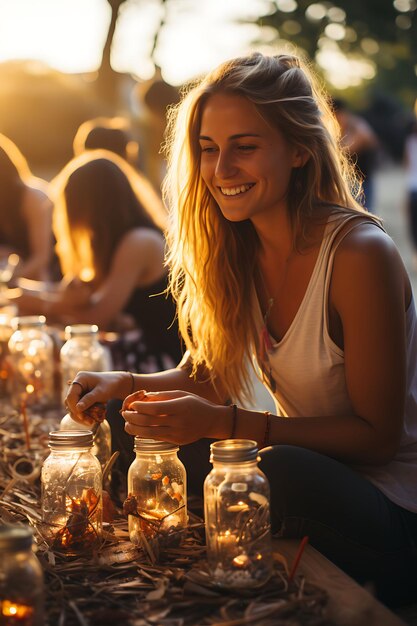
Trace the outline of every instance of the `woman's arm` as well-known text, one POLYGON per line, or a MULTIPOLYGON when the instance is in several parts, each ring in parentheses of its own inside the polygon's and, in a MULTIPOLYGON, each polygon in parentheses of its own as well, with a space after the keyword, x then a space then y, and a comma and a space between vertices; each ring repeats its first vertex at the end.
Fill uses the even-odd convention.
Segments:
POLYGON ((83 412, 97 402, 104 402, 113 398, 125 399, 129 395, 139 390, 145 389, 149 391, 181 389, 192 394, 196 394, 200 401, 204 398, 215 407, 218 403, 225 403, 226 395, 220 385, 215 387, 207 378, 206 373, 201 370, 195 378, 190 375, 191 370, 188 353, 186 353, 181 362, 176 368, 152 374, 133 374, 129 372, 111 372, 99 373, 82 371, 77 374, 76 379, 77 383, 69 386, 66 403, 74 418, 83 423, 92 423, 83 413, 83 412))
POLYGON ((26 224, 27 223, 30 254, 28 258, 20 263, 14 274, 14 278, 22 276, 29 279, 42 280, 46 280, 49 276, 49 265, 51 260, 53 247, 52 228, 52 203, 44 192, 38 189, 29 187, 25 192, 22 209, 26 224))
POLYGON ((46 315, 47 319, 65 324, 78 323, 93 323, 105 330, 123 309, 133 291, 137 286, 149 284, 161 277, 166 270, 163 265, 164 259, 164 240, 160 234, 151 230, 142 228, 130 231, 121 241, 114 255, 109 274, 99 288, 88 296, 80 299, 70 286, 66 289, 52 293, 24 293, 15 300, 20 309, 27 314, 41 313, 46 315))
MULTIPOLYGON (((334 264, 330 300, 330 306, 339 318, 345 355, 346 380, 354 414, 337 417, 312 416, 288 418, 271 417, 242 409, 238 409, 235 432, 235 437, 252 438, 263 444, 267 428, 269 443, 296 445, 314 450, 349 463, 368 464, 382 464, 391 460, 399 445, 404 410, 406 346, 405 327, 405 311, 411 296, 409 284, 400 256, 391 240, 383 233, 370 226, 361 228, 348 235, 339 247, 334 264)), ((162 392, 142 401, 134 402, 124 416, 128 423, 126 429, 132 434, 150 436, 151 426, 159 426, 161 436, 182 444, 203 436, 218 438, 230 435, 231 407, 217 406, 179 392, 174 395, 162 392)))

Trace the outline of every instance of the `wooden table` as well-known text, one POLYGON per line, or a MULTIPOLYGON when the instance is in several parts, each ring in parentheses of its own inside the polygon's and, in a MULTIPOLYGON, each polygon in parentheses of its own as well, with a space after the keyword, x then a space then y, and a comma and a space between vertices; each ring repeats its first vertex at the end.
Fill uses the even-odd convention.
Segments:
MULTIPOLYGON (((404 622, 377 600, 364 588, 358 584, 319 552, 311 546, 307 544, 296 573, 303 573, 309 581, 316 584, 327 591, 329 595, 328 616, 337 626, 406 626, 404 622)), ((274 539, 274 550, 284 555, 288 561, 289 565, 293 562, 300 540, 274 539)))

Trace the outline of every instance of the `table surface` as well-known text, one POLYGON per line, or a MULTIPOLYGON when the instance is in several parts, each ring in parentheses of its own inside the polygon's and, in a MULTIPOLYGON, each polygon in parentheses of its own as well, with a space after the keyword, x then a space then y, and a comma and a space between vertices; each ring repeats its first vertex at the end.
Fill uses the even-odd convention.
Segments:
MULTIPOLYGON (((307 545, 302 556, 297 572, 305 575, 309 582, 314 583, 327 591, 329 595, 328 610, 328 617, 338 626, 406 626, 404 622, 377 600, 364 588, 358 584, 319 552, 311 546, 307 545)), ((290 567, 299 546, 299 540, 279 539, 274 539, 274 550, 284 555, 290 567)))

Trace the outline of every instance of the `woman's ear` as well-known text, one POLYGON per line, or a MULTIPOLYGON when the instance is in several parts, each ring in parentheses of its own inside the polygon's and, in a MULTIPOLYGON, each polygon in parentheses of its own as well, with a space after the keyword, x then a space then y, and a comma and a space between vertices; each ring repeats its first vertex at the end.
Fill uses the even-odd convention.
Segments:
POLYGON ((303 148, 301 148, 295 147, 294 152, 293 160, 293 164, 292 164, 294 168, 302 168, 307 162, 309 158, 308 152, 303 148))

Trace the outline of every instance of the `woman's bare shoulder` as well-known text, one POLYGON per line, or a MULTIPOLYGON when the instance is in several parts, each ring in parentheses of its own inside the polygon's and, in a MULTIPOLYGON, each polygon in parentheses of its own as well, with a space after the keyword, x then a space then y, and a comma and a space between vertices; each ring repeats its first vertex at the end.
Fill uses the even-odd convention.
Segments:
POLYGON ((341 261, 351 259, 355 256, 368 258, 371 260, 374 256, 378 259, 385 258, 402 262, 400 254, 394 242, 387 232, 376 223, 364 220, 359 222, 350 231, 346 225, 347 232, 341 231, 341 240, 337 248, 336 255, 341 261))
POLYGON ((27 185, 25 191, 23 198, 23 209, 31 213, 34 212, 41 213, 50 212, 52 209, 52 202, 46 192, 46 189, 36 186, 31 186, 27 185))
POLYGON ((399 251, 391 237, 376 224, 365 222, 349 231, 340 242, 335 253, 332 282, 335 289, 342 294, 354 289, 360 282, 372 288, 377 285, 388 290, 392 287, 401 285, 407 302, 411 298, 410 283, 405 266, 399 251))
POLYGON ((146 251, 160 251, 164 249, 165 245, 165 241, 161 233, 150 228, 141 227, 139 228, 134 228, 126 233, 120 243, 120 247, 128 249, 131 248, 137 250, 139 246, 146 251))

